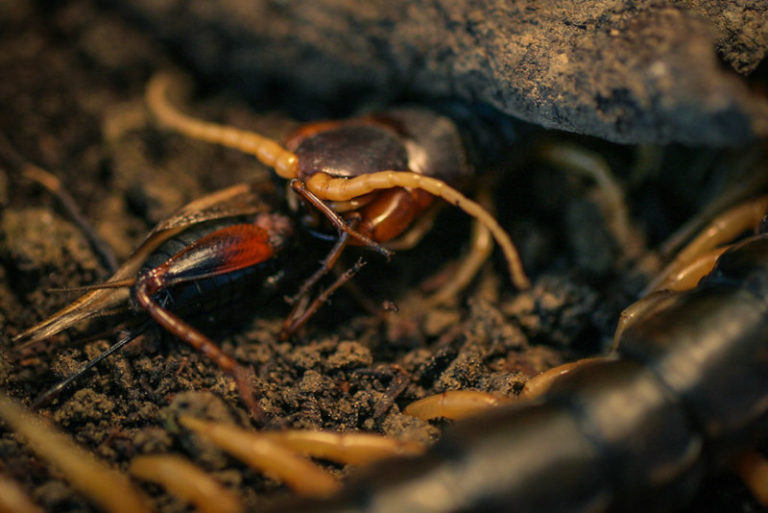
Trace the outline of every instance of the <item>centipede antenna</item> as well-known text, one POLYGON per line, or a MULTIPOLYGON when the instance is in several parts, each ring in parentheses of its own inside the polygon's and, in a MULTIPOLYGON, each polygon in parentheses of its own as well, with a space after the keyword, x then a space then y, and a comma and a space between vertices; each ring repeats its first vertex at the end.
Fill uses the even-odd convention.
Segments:
POLYGON ((295 178, 298 174, 298 161, 296 155, 282 147, 277 141, 254 132, 200 120, 181 112, 168 99, 168 91, 175 85, 183 82, 183 78, 167 73, 159 73, 152 78, 148 84, 146 92, 146 100, 150 110, 162 124, 192 138, 232 148, 254 156, 263 164, 273 168, 278 175, 284 178, 295 178))
POLYGON ((441 180, 411 172, 388 170, 351 178, 334 178, 323 173, 315 173, 306 183, 306 189, 319 197, 332 201, 345 201, 377 190, 395 187, 418 188, 438 197, 459 208, 476 219, 488 228, 501 248, 507 262, 512 281, 519 290, 530 290, 531 284, 524 271, 519 254, 510 237, 493 216, 484 208, 441 180))
POLYGON ((93 367, 134 340, 148 328, 152 321, 146 321, 138 327, 130 331, 124 336, 106 350, 94 358, 88 361, 69 376, 43 393, 35 399, 31 405, 31 409, 37 409, 43 406, 66 389, 73 383, 80 378, 93 367))

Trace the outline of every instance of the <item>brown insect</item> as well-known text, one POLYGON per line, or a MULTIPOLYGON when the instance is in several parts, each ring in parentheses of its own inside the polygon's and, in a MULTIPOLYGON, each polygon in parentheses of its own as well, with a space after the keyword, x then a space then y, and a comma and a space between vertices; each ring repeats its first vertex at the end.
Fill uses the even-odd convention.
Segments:
MULTIPOLYGON (((295 253, 286 257, 284 249, 295 241, 296 233, 291 218, 280 212, 272 196, 264 190, 269 184, 241 184, 202 197, 179 209, 158 225, 106 283, 83 287, 90 290, 81 298, 14 338, 16 344, 35 344, 89 319, 132 310, 136 313, 145 312, 163 328, 203 353, 234 379, 243 400, 253 413, 260 413, 252 392, 251 372, 221 350, 214 342, 186 320, 191 313, 199 314, 212 307, 211 303, 230 303, 239 299, 246 290, 251 297, 274 298, 283 278, 297 269, 305 269, 300 262, 308 255, 295 253)), ((143 325, 120 340, 100 356, 86 363, 71 376, 45 393, 37 401, 38 405, 48 400, 97 363, 130 341, 144 329, 143 325)), ((303 320, 309 317, 335 289, 351 277, 361 264, 357 263, 303 310, 293 314, 303 320)), ((292 325, 298 322, 289 316, 292 325)))

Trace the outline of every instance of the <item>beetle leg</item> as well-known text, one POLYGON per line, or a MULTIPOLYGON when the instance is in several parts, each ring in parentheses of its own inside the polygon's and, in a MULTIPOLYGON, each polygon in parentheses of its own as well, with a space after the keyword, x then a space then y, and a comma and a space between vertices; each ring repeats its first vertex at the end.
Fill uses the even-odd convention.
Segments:
POLYGON ((158 303, 153 296, 157 293, 174 285, 223 274, 255 265, 272 257, 274 248, 269 243, 269 234, 259 226, 246 224, 235 225, 212 232, 174 255, 164 263, 138 277, 134 289, 136 300, 158 324, 208 357, 234 379, 243 401, 255 415, 259 416, 261 410, 253 395, 251 380, 252 370, 242 367, 231 357, 226 354, 209 338, 158 303))
POLYGON ((343 201, 366 194, 374 190, 398 187, 421 189, 458 207, 487 226, 500 246, 506 258, 513 283, 521 290, 529 289, 531 285, 524 271, 518 252, 509 236, 492 215, 482 207, 442 181, 431 177, 411 172, 395 171, 383 171, 350 178, 334 178, 323 173, 315 173, 306 182, 306 188, 318 197, 333 201, 343 201))
POLYGON ((243 401, 257 417, 261 415, 261 409, 255 399, 251 382, 252 370, 241 366, 231 357, 222 351, 213 341, 153 300, 149 294, 146 282, 139 281, 136 294, 137 299, 143 308, 165 329, 193 347, 215 363, 221 369, 233 378, 243 401))
MULTIPOLYGON (((348 240, 348 233, 342 232, 340 237, 323 260, 320 267, 308 278, 303 283, 295 295, 286 298, 287 303, 294 305, 291 311, 284 321, 281 332, 281 340, 287 340, 299 326, 293 326, 296 319, 303 316, 307 311, 308 297, 307 295, 309 291, 318 281, 330 271, 338 260, 347 244, 348 240)), ((306 317, 303 325, 309 317, 306 317)))
POLYGON ((358 232, 352 227, 342 218, 337 213, 315 194, 307 188, 306 184, 302 181, 294 178, 290 183, 290 187, 316 208, 341 232, 345 233, 359 241, 363 245, 372 248, 389 259, 394 253, 370 238, 358 232))
POLYGON ((294 304, 301 298, 306 295, 311 288, 324 276, 332 269, 340 257, 348 242, 348 233, 343 232, 340 237, 323 260, 319 268, 308 278, 304 281, 299 289, 293 296, 286 298, 288 304, 294 304))
POLYGON ((300 313, 289 316, 284 323, 281 335, 281 340, 287 340, 297 330, 306 323, 329 298, 337 289, 354 277, 365 264, 365 260, 359 259, 356 263, 339 276, 336 281, 321 293, 311 302, 307 308, 299 311, 300 313))

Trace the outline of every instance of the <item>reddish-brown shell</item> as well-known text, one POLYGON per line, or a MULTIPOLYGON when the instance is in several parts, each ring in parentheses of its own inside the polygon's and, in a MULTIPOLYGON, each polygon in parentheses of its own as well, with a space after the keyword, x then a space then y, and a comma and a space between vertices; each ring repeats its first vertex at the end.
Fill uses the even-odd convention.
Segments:
POLYGON ((440 179, 450 184, 461 183, 471 172, 457 127, 450 119, 427 109, 408 107, 394 109, 366 117, 332 122, 326 121, 305 125, 286 140, 286 148, 298 155, 299 178, 306 179, 319 171, 334 177, 353 177, 385 170, 410 171, 440 179))

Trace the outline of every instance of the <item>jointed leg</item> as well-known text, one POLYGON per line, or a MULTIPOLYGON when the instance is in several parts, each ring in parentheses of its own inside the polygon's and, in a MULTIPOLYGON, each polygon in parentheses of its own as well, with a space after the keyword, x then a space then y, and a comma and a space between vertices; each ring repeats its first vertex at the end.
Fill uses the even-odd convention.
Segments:
MULTIPOLYGON (((463 419, 480 413, 486 410, 510 403, 516 400, 515 398, 503 398, 487 392, 469 390, 452 390, 429 396, 411 403, 404 409, 403 413, 425 420, 441 417, 452 419, 463 419)), ((594 357, 582 359, 555 367, 535 376, 528 381, 518 397, 520 399, 533 399, 545 394, 558 378, 582 366, 605 359, 609 357, 594 357)))
POLYGON ((617 350, 622 336, 625 330, 635 323, 642 319, 650 313, 666 305, 666 301, 676 296, 675 292, 667 290, 657 290, 643 297, 626 308, 621 312, 614 336, 612 347, 613 353, 617 350))
POLYGON ((598 356, 594 357, 585 358, 563 364, 552 368, 531 378, 525 385, 520 394, 520 398, 525 399, 533 399, 544 395, 559 378, 583 366, 587 366, 594 363, 610 359, 612 357, 606 356, 598 356))
POLYGON ((732 240, 739 235, 748 230, 757 227, 768 209, 768 196, 763 196, 732 208, 717 217, 695 238, 689 243, 646 289, 645 293, 658 288, 659 284, 667 280, 669 276, 676 275, 698 257, 706 252, 732 240))
POLYGON ((469 253, 463 256, 460 266, 454 273, 450 282, 444 286, 429 298, 429 303, 434 305, 448 303, 458 294, 467 287, 477 274, 483 264, 487 261, 491 254, 493 249, 493 242, 491 234, 487 227, 476 221, 473 226, 471 245, 469 253))
POLYGON ((192 504, 200 513, 241 513, 244 509, 240 498, 213 478, 213 476, 181 456, 170 454, 139 455, 132 460, 128 471, 137 478, 156 483, 165 487, 169 492, 183 500, 192 504))
POLYGON ((609 229, 625 256, 629 258, 637 258, 644 248, 638 243, 638 238, 633 232, 623 191, 604 158, 597 154, 576 145, 561 143, 559 144, 545 144, 539 150, 539 154, 548 162, 564 170, 581 174, 590 178, 595 181, 601 193, 599 205, 602 209, 609 229))
POLYGON ((293 333, 307 322, 330 297, 337 289, 354 277, 366 263, 360 258, 352 267, 348 269, 332 284, 315 298, 306 309, 297 311, 301 313, 294 312, 288 317, 284 323, 281 335, 282 340, 288 339, 293 333))
MULTIPOLYGON (((399 187, 419 188, 457 206, 487 226, 505 254, 513 281, 520 290, 530 288, 530 283, 523 270, 517 250, 509 237, 494 218, 480 206, 440 180, 410 172, 383 171, 350 179, 334 179, 322 173, 315 174, 306 183, 307 190, 326 201, 347 201, 375 190, 399 187)), ((159 74, 150 81, 146 94, 149 107, 161 122, 190 137, 234 148, 256 156, 262 163, 274 168, 279 175, 285 178, 298 178, 298 161, 296 155, 286 150, 275 141, 251 132, 199 120, 186 115, 170 105, 165 95, 176 79, 166 74, 159 74)), ((322 207, 320 199, 316 202, 305 196, 324 212, 340 230, 348 231, 343 222, 339 223, 337 214, 330 212, 329 206, 322 207)), ((349 233, 353 237, 387 255, 387 250, 357 233, 349 233)))
POLYGON ((180 424, 253 468, 270 474, 280 479, 299 494, 307 496, 325 496, 337 490, 340 486, 333 476, 307 458, 309 456, 343 464, 361 465, 396 456, 409 456, 421 454, 425 448, 421 443, 402 441, 375 433, 355 432, 338 433, 326 431, 293 430, 275 431, 253 431, 231 425, 184 416, 178 419, 180 424))
MULTIPOLYGON (((476 219, 473 223, 470 250, 468 254, 463 256, 460 265, 449 282, 429 298, 429 304, 440 304, 449 302, 459 293, 467 287, 490 256, 493 249, 493 242, 490 230, 476 219)), ((490 195, 487 190, 481 190, 481 194, 478 199, 482 204, 487 205, 491 203, 490 195)))
POLYGON ((666 274, 664 280, 656 284, 654 288, 648 292, 640 299, 626 308, 621 312, 615 333, 612 348, 613 352, 617 349, 624 331, 630 326, 644 318, 649 314, 666 305, 667 300, 674 297, 677 293, 694 288, 703 277, 710 273, 720 255, 726 251, 730 246, 725 246, 710 251, 693 260, 687 266, 666 274))
POLYGON ((270 241, 270 234, 261 227, 254 224, 237 224, 214 231, 190 244, 160 265, 139 276, 134 287, 135 297, 140 306, 159 324, 169 332, 192 346, 209 358, 234 379, 243 401, 256 416, 260 416, 261 412, 253 394, 251 379, 252 371, 239 365, 234 359, 227 355, 209 338, 158 303, 153 296, 157 293, 174 285, 186 283, 247 268, 267 260, 273 256, 275 250, 270 241))
POLYGON ((711 272, 720 256, 731 246, 720 246, 732 240, 745 231, 759 226, 765 215, 768 208, 768 196, 764 196, 734 207, 718 216, 696 237, 692 240, 646 289, 642 298, 625 309, 621 314, 614 338, 613 349, 617 348, 623 333, 629 326, 665 304, 666 300, 676 293, 695 288, 702 278, 711 272))
POLYGON ((386 248, 395 251, 409 250, 413 248, 432 230, 437 216, 443 204, 439 203, 434 203, 421 215, 414 222, 405 233, 398 237, 385 243, 386 248))
POLYGON ((466 418, 511 401, 486 392, 471 390, 451 390, 423 398, 412 403, 405 407, 403 413, 424 420, 434 419, 439 417, 455 420, 466 418))
POLYGON ((58 474, 71 483, 74 488, 90 499, 103 511, 126 513, 149 513, 150 509, 148 500, 127 477, 76 444, 63 434, 50 426, 38 416, 28 412, 4 395, 0 395, 0 418, 6 426, 12 430, 41 458, 56 468, 58 474))
POLYGON ((303 318, 302 326, 309 317, 306 314, 308 310, 308 304, 309 300, 307 295, 310 289, 324 276, 332 269, 340 257, 348 242, 348 233, 342 232, 338 240, 321 263, 320 267, 308 278, 304 281, 298 291, 293 296, 285 298, 288 303, 294 305, 291 311, 284 321, 281 332, 281 339, 286 340, 298 329, 299 325, 295 325, 296 319, 303 318))
POLYGON ((340 231, 356 239, 362 244, 375 250, 389 259, 394 253, 366 236, 358 232, 352 227, 347 224, 341 217, 320 198, 307 188, 306 184, 300 180, 296 179, 290 181, 291 187, 300 195, 316 208, 340 231))
POLYGON ((147 279, 141 279, 137 282, 136 291, 136 298, 139 303, 159 325, 174 335, 190 345, 210 359, 226 373, 234 379, 242 400, 253 414, 258 418, 263 413, 254 396, 252 381, 253 371, 240 365, 231 357, 226 354, 210 339, 174 314, 160 306, 151 296, 147 279))
POLYGON ((319 268, 308 278, 304 281, 297 292, 292 296, 286 299, 289 304, 295 304, 301 297, 305 296, 312 286, 313 286, 332 269, 340 257, 348 242, 348 234, 344 231, 338 240, 323 260, 319 268))
POLYGON ((676 254, 680 248, 713 219, 730 208, 744 203, 754 197, 755 191, 765 190, 768 183, 768 175, 765 171, 764 162, 764 150, 756 147, 746 152, 735 160, 729 158, 729 183, 726 188, 699 210, 670 236, 664 242, 658 252, 665 257, 676 254))
POLYGON ((402 441, 386 436, 373 433, 359 432, 343 432, 296 430, 285 430, 281 431, 260 431, 259 436, 276 442, 286 448, 312 457, 344 464, 351 464, 355 465, 364 464, 395 456, 410 455, 417 455, 423 452, 425 448, 420 443, 402 441))
POLYGON ((694 288, 702 278, 711 272, 715 265, 717 260, 731 245, 728 245, 710 250, 700 255, 694 259, 686 266, 666 274, 664 280, 658 283, 655 287, 652 292, 664 290, 677 291, 684 291, 694 288))
POLYGON ((492 215, 481 206, 438 179, 410 172, 392 171, 383 171, 348 179, 331 177, 322 173, 315 173, 306 183, 306 188, 318 197, 333 201, 344 201, 376 190, 397 187, 420 189, 439 197, 463 210, 468 214, 477 219, 489 229, 502 249, 509 266, 509 271, 515 286, 521 289, 530 289, 530 282, 525 274, 516 248, 508 235, 492 215))
POLYGON ((339 489, 340 485, 330 474, 309 460, 284 447, 280 444, 261 436, 258 432, 244 430, 232 425, 207 421, 185 416, 179 419, 180 424, 252 467, 275 476, 299 493, 306 496, 327 496, 339 489))

